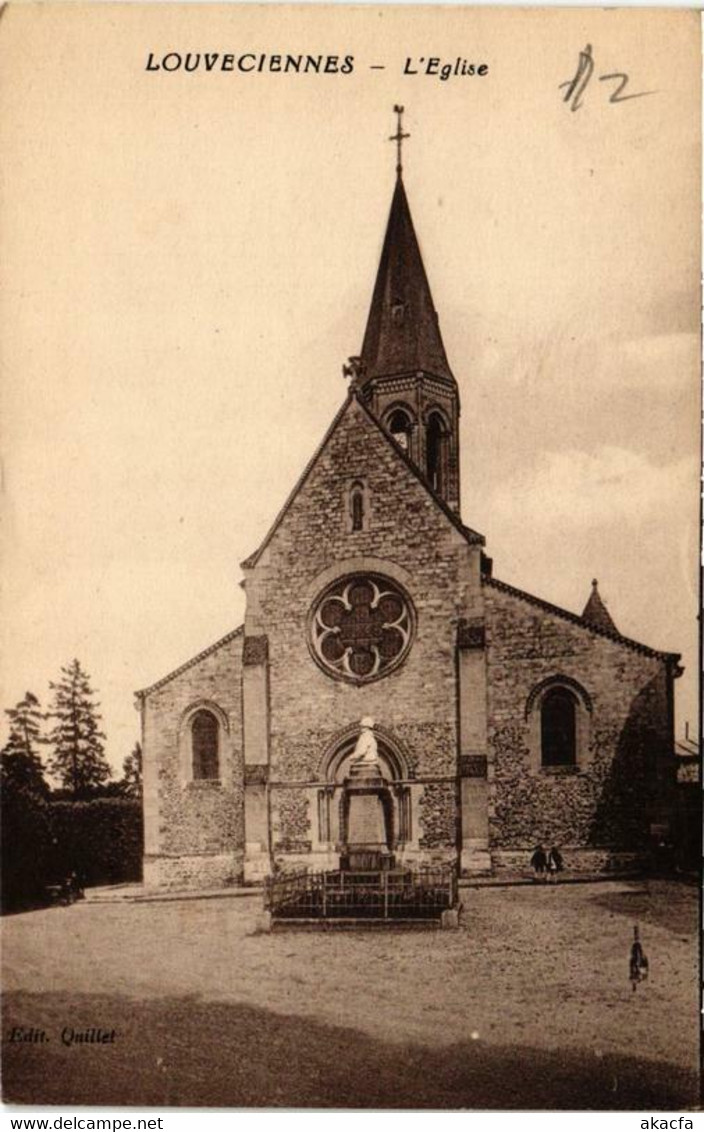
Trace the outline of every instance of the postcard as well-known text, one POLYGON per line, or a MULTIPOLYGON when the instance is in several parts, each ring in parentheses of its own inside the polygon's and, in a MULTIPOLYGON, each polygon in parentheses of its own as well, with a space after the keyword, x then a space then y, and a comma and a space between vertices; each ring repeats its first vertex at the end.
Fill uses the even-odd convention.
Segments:
POLYGON ((6 1104, 239 1108, 691 1110, 699 1104, 699 886, 701 819, 698 700, 700 181, 700 17, 691 10, 60 3, 5 5, 0 36, 4 529, 2 800, 2 1094, 6 1104))

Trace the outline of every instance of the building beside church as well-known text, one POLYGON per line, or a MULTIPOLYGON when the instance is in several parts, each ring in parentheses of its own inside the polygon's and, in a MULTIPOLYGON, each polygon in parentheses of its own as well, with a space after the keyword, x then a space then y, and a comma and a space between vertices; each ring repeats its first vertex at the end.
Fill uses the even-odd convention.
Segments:
POLYGON ((535 844, 559 845, 571 869, 598 870, 645 858, 671 807, 673 787, 673 695, 680 657, 621 636, 594 583, 581 615, 560 608, 496 578, 483 535, 465 524, 460 515, 460 391, 446 354, 408 203, 400 163, 361 352, 348 363, 349 393, 262 543, 242 565, 246 603, 245 623, 139 694, 144 748, 145 883, 163 886, 216 886, 259 880, 277 867, 336 867, 349 846, 349 769, 363 718, 371 716, 384 786, 384 837, 388 851, 401 863, 455 861, 468 873, 526 865, 535 844))

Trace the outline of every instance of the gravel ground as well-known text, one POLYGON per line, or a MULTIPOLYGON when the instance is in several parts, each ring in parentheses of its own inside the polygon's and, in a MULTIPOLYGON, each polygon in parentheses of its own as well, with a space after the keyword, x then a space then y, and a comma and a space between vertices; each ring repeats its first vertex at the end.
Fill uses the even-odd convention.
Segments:
POLYGON ((257 932, 258 897, 150 904, 77 905, 8 917, 4 920, 3 1086, 5 1100, 29 1103, 177 1104, 371 1107, 620 1108, 691 1108, 697 1104, 698 1022, 697 889, 668 882, 607 882, 591 885, 466 890, 462 929, 457 931, 257 932), (650 978, 633 993, 628 978, 628 953, 635 921, 650 961, 650 978), (63 1027, 117 1029, 115 1044, 62 1046, 63 1027), (45 1028, 49 1041, 40 1044, 8 1042, 12 1025, 45 1028))

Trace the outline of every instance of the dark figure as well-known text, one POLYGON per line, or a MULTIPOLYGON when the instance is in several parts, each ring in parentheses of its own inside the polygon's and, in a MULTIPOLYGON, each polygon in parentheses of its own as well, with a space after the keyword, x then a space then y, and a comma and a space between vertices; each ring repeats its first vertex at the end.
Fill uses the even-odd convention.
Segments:
POLYGON ((72 870, 64 879, 61 886, 61 903, 65 905, 69 905, 84 897, 84 893, 76 872, 72 870))
POLYGON ((70 875, 71 886, 73 891, 75 900, 79 900, 84 899, 85 894, 82 880, 74 870, 70 875))
POLYGON ((647 978, 648 974, 648 960, 643 950, 639 937, 639 932, 638 925, 634 925, 634 940, 630 950, 629 975, 634 993, 639 982, 647 978))
POLYGON ((545 877, 545 872, 547 865, 547 857, 543 845, 538 845, 533 852, 530 863, 534 871, 534 879, 537 881, 544 881, 545 877))
POLYGON ((663 875, 667 875, 674 871, 675 847, 673 842, 668 838, 662 837, 657 843, 655 853, 656 871, 663 875))
POLYGON ((563 868, 563 858, 558 848, 554 845, 550 850, 547 859, 547 872, 549 882, 553 884, 557 883, 557 875, 563 868))
POLYGON ((74 897, 70 874, 64 878, 58 887, 59 889, 59 901, 63 906, 67 906, 74 902, 75 897, 74 897))

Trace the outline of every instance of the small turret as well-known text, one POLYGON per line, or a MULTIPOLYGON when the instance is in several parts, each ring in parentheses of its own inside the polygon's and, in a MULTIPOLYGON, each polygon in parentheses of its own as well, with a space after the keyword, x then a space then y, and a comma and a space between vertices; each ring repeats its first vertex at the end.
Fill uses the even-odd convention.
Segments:
POLYGON ((618 630, 599 593, 597 579, 592 579, 592 591, 582 614, 583 620, 596 628, 608 632, 617 634, 618 630))

